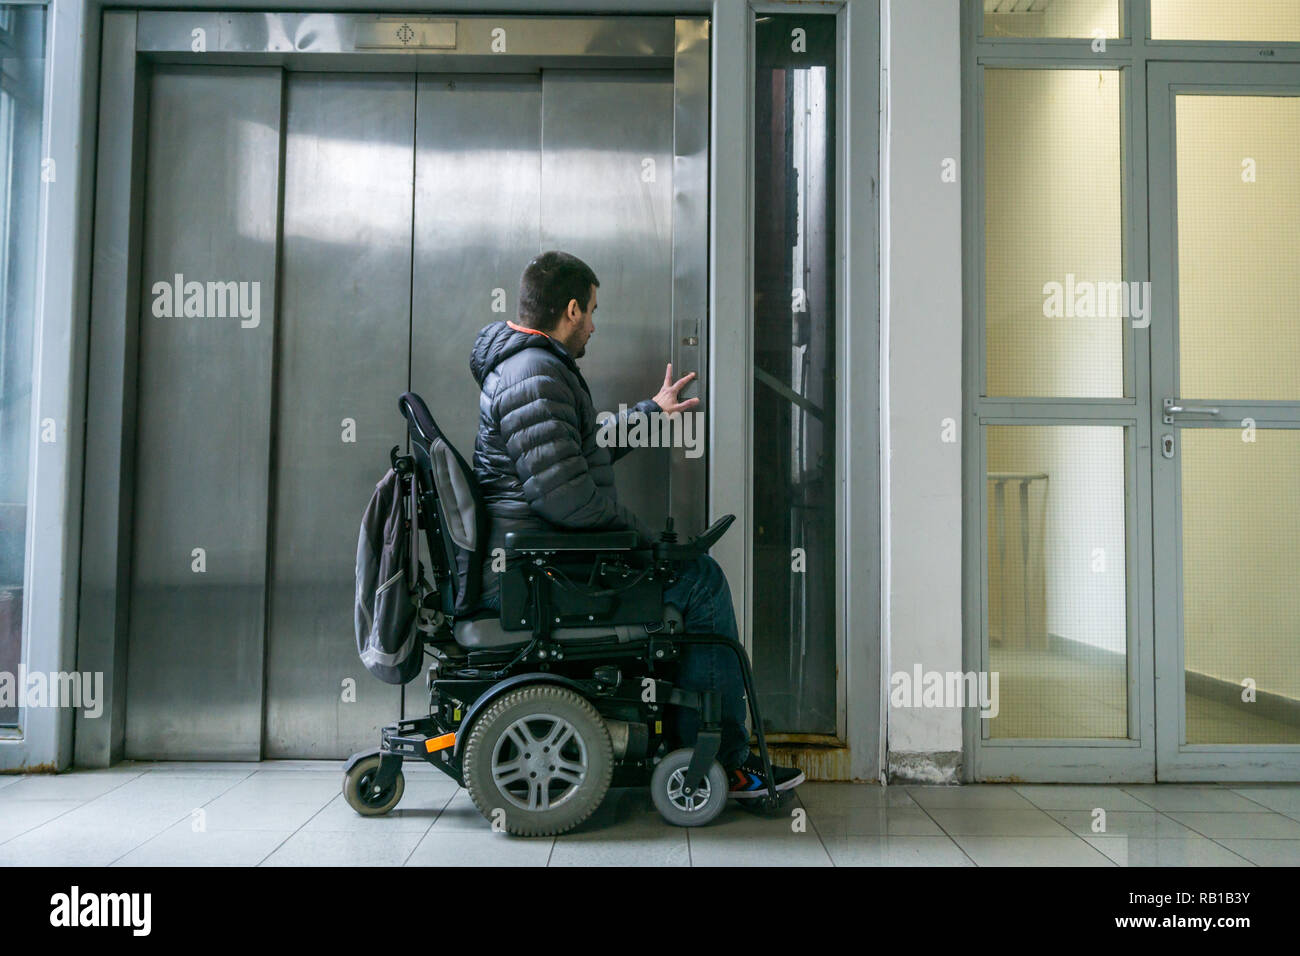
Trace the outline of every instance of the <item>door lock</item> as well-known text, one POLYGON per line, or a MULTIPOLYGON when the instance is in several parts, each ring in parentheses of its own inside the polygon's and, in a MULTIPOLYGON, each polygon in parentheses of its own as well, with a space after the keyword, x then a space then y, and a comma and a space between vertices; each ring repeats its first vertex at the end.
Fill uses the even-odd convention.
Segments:
POLYGON ((1161 439, 1161 454, 1167 459, 1172 459, 1174 456, 1174 439, 1172 434, 1164 434, 1161 439))

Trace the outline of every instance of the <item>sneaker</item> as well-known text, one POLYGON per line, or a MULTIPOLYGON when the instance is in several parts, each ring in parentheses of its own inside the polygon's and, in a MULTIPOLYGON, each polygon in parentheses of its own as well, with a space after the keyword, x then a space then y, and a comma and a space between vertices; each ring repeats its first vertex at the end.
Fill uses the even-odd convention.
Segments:
MULTIPOLYGON (((739 767, 731 770, 728 775, 730 780, 729 797, 743 799, 766 796, 768 792, 766 783, 763 776, 763 766, 761 758, 755 754, 751 754, 739 767)), ((780 766, 773 763, 772 770, 778 792, 790 790, 805 781, 805 774, 797 768, 780 766)))

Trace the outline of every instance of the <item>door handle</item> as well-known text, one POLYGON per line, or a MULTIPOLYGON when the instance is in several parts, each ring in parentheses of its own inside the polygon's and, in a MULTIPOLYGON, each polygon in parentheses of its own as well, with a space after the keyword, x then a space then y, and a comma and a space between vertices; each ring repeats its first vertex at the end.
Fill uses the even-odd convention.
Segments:
POLYGON ((1165 399, 1163 405, 1164 409, 1163 420, 1164 424, 1174 424, 1174 415, 1185 414, 1198 414, 1212 416, 1220 416, 1220 408, 1211 406, 1185 405, 1178 404, 1176 399, 1165 399))

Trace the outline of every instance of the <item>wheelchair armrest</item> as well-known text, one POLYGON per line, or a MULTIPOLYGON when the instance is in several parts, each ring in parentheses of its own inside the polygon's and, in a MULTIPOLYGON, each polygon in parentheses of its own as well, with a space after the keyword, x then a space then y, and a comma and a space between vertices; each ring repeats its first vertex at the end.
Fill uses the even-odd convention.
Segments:
POLYGON ((736 519, 733 513, 721 517, 702 533, 683 543, 662 540, 654 544, 654 555, 661 560, 680 560, 705 554, 725 533, 736 519))
POLYGON ((637 549, 639 539, 635 530, 593 532, 517 531, 508 532, 505 537, 506 551, 527 552, 582 551, 628 551, 637 549))

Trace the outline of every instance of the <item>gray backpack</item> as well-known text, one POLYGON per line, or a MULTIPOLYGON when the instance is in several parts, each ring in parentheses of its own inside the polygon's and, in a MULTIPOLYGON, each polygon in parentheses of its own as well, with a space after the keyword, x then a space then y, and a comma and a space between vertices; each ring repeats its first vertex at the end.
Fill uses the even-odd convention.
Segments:
POLYGON ((419 559, 419 529, 413 475, 399 476, 391 467, 377 485, 363 516, 357 547, 354 624, 358 651, 366 670, 388 684, 405 684, 419 674, 423 660, 422 632, 431 628, 427 612, 421 613, 424 597, 430 590, 419 559))

